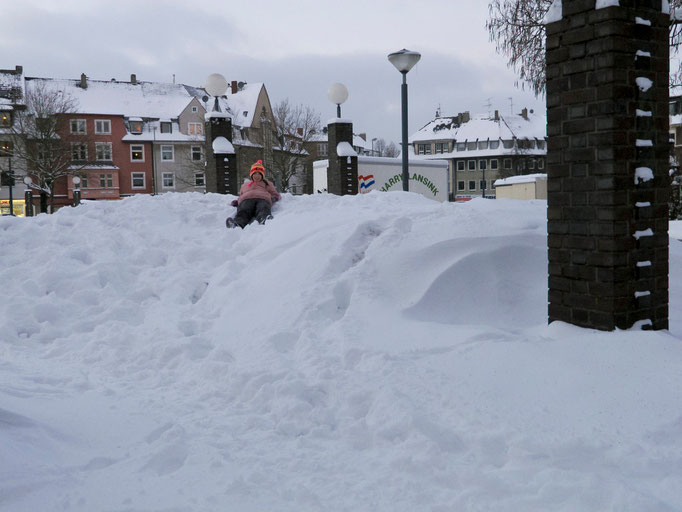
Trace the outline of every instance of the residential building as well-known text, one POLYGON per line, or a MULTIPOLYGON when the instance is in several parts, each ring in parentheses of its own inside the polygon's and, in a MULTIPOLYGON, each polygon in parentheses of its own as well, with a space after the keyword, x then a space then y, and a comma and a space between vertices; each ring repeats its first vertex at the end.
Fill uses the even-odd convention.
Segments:
POLYGON ((487 115, 472 117, 468 111, 454 116, 444 116, 438 115, 409 138, 410 150, 414 152, 416 158, 449 160, 451 200, 466 200, 476 196, 495 197, 494 182, 498 179, 516 175, 542 172, 545 168, 546 148, 546 117, 524 109, 520 114, 505 116, 496 111, 492 116, 487 115))

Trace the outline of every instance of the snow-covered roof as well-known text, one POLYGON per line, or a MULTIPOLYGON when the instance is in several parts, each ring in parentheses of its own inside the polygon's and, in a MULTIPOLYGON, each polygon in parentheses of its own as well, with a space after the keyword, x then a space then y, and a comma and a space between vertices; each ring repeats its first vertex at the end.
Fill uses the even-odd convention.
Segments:
POLYGON ((496 180, 495 183, 495 187, 501 186, 517 184, 526 183, 530 183, 535 182, 539 180, 547 180, 547 174, 543 173, 537 173, 535 174, 520 175, 496 180))
POLYGON ((432 141, 443 140, 460 142, 471 141, 526 139, 544 139, 546 135, 546 116, 529 111, 525 117, 520 114, 507 116, 499 114, 499 120, 488 116, 476 116, 466 122, 458 123, 457 116, 449 116, 437 117, 415 133, 409 139, 410 143, 424 141, 432 141))
MULTIPOLYGON (((257 104, 260 93, 264 86, 264 83, 247 83, 239 90, 233 94, 229 87, 225 97, 219 98, 219 104, 223 112, 229 112, 232 116, 233 124, 240 126, 251 126, 254 120, 254 115, 261 113, 256 113, 257 104)), ((207 110, 212 110, 214 98, 210 97, 207 105, 207 110)), ((205 90, 197 89, 202 95, 206 95, 205 90)))
MULTIPOLYGON (((193 135, 181 133, 179 124, 176 120, 171 122, 171 133, 162 133, 160 127, 161 121, 151 121, 143 125, 143 132, 138 134, 128 133, 122 138, 122 141, 134 143, 137 142, 181 142, 203 144, 205 137, 202 135, 193 135)), ((135 120, 134 118, 129 118, 129 122, 135 120)))
MULTIPOLYGON (((182 84, 139 81, 135 83, 114 80, 108 81, 87 79, 87 88, 81 88, 79 79, 26 78, 26 87, 30 89, 42 84, 46 87, 66 92, 78 102, 78 112, 85 114, 119 115, 133 119, 176 119, 195 97, 203 104, 203 98, 208 95, 203 89, 182 84)), ((259 83, 245 85, 234 94, 228 91, 224 97, 219 98, 219 104, 223 112, 230 114, 236 126, 250 126, 253 121, 259 95, 264 85, 259 83)), ((213 97, 204 105, 208 111, 212 110, 213 97)))

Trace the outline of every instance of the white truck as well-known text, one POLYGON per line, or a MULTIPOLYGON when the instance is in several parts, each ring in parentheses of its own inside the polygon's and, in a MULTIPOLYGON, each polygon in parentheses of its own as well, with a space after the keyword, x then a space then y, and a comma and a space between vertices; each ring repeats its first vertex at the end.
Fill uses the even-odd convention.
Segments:
MULTIPOLYGON (((358 187, 359 193, 367 193, 373 190, 386 191, 402 191, 402 158, 397 158, 358 156, 358 187)), ((444 160, 409 160, 409 190, 423 195, 428 198, 443 202, 448 201, 450 195, 448 175, 448 162, 444 160)), ((327 192, 327 178, 328 160, 321 160, 313 163, 313 182, 315 193, 327 192)))

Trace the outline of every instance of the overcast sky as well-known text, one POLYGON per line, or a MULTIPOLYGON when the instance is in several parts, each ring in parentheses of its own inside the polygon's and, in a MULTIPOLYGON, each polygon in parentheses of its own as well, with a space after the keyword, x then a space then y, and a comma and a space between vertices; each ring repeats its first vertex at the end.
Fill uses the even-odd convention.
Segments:
POLYGON ((497 55, 484 27, 488 12, 486 0, 346 0, 342 2, 318 0, 232 0, 193 2, 174 0, 23 0, 19 2, 2 1, 3 29, 0 33, 0 69, 10 69, 22 64, 27 76, 78 78, 82 72, 92 79, 128 79, 133 72, 141 80, 176 82, 202 86, 208 74, 219 72, 229 80, 265 83, 273 105, 284 99, 309 105, 320 112, 323 123, 335 116, 335 107, 327 98, 327 89, 334 81, 346 84, 350 97, 342 107, 342 117, 353 120, 355 131, 400 142, 400 73, 387 61, 387 53, 404 48, 421 52, 423 58, 408 75, 409 97, 409 130, 411 134, 432 119, 439 105, 444 115, 467 111, 473 114, 499 110, 504 113, 519 112, 524 106, 543 111, 544 99, 515 87, 515 74, 506 67, 504 56, 497 55))

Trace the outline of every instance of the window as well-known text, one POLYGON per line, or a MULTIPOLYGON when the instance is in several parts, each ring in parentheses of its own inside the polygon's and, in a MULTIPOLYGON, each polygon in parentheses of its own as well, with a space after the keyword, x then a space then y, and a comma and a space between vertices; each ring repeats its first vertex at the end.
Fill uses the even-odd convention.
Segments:
POLYGON ((502 141, 504 149, 512 149, 514 146, 514 140, 504 140, 502 141))
POLYGON ((193 105, 191 109, 192 113, 197 113, 198 111, 198 107, 193 105))
POLYGON ((481 190, 485 190, 487 188, 486 185, 486 180, 480 180, 479 186, 481 190))
POLYGON ((479 141, 478 144, 478 149, 488 149, 488 140, 484 140, 486 141, 479 141))
POLYGON ((87 161, 88 156, 87 151, 87 144, 81 143, 72 143, 71 146, 72 155, 71 156, 72 160, 77 161, 87 161))
POLYGON ((101 174, 99 175, 100 181, 100 188, 113 188, 113 175, 111 174, 101 174))
POLYGON ((95 120, 95 133, 98 134, 111 134, 111 124, 110 120, 95 120))
POLYGON ((465 169, 465 161, 463 160, 458 160, 457 163, 457 171, 464 171, 465 169))
POLYGON ((13 148, 12 143, 11 141, 0 141, 0 157, 11 157, 13 152, 13 148))
POLYGON ((440 154, 449 152, 448 151, 448 143, 436 143, 435 146, 435 153, 440 153, 440 154))
POLYGON ((96 156, 96 160, 101 161, 112 161, 112 143, 108 142, 104 143, 105 142, 95 142, 96 156))
POLYGON ((203 133, 203 125, 200 123, 188 123, 188 133, 191 135, 202 135, 203 133))
POLYGON ((462 151, 466 150, 466 143, 464 142, 460 142, 456 143, 456 150, 458 151, 462 151))
POLYGON ((144 145, 131 145, 130 147, 131 157, 131 161, 136 162, 142 162, 145 160, 144 149, 144 145))
POLYGON ((482 159, 480 160, 479 161, 479 169, 483 171, 487 170, 487 160, 482 159))
POLYGON ((135 172, 131 173, 131 180, 132 188, 135 189, 144 189, 146 185, 145 184, 145 174, 141 172, 135 172))
POLYGON ((80 176, 81 180, 80 187, 81 189, 88 188, 88 177, 87 175, 84 175, 80 176))
POLYGON ((468 142, 467 145, 467 149, 470 150, 475 150, 477 147, 477 142, 475 141, 471 142, 468 142))
POLYGON ((545 160, 543 158, 539 158, 538 161, 538 169, 544 169, 545 167, 545 160))
POLYGON ((470 180, 468 183, 468 187, 470 191, 476 190, 476 184, 475 180, 470 180))
POLYGON ((195 186, 197 187, 201 187, 205 186, 205 174, 203 173, 195 173, 194 177, 195 179, 195 186))
POLYGON ((142 132, 143 126, 143 122, 140 120, 131 120, 133 121, 129 121, 130 132, 134 134, 141 134, 142 132))
POLYGON ((534 158, 530 158, 528 159, 527 168, 530 169, 535 169, 535 160, 534 158))
POLYGON ((462 180, 457 182, 457 190, 460 191, 464 191, 465 189, 465 181, 462 180))
POLYGON ((160 125, 160 129, 161 133, 172 133, 172 123, 170 122, 161 122, 160 125))
POLYGON ((428 144, 418 144, 418 154, 431 154, 431 145, 430 143, 428 144))
POLYGON ((546 144, 544 140, 538 140, 537 143, 537 148, 540 149, 544 149, 546 148, 546 144))
POLYGON ((499 140, 493 140, 495 141, 490 141, 489 145, 490 149, 497 149, 499 146, 499 140))
POLYGON ((70 122, 70 128, 71 134, 86 134, 86 121, 83 119, 72 119, 70 122))
POLYGON ((327 156, 328 154, 328 147, 327 143, 319 143, 317 146, 317 151, 319 156, 327 156))
POLYGON ((490 162, 490 169, 493 170, 497 170, 499 165, 499 163, 498 159, 491 159, 490 162))
POLYGON ((5 111, 0 111, 0 128, 8 128, 12 126, 12 119, 11 112, 5 111))
POLYGON ((172 173, 163 173, 162 176, 162 186, 165 188, 174 188, 174 174, 172 173))
POLYGON ((191 146, 191 157, 192 161, 200 161, 203 159, 202 148, 201 146, 191 146))
POLYGON ((512 160, 509 158, 505 158, 503 162, 504 164, 504 169, 512 169, 512 160))
POLYGON ((475 171, 476 169, 476 161, 474 160, 468 160, 468 167, 469 171, 475 171))
POLYGON ((160 147, 161 155, 161 160, 164 161, 174 161, 174 146, 172 145, 163 145, 160 147))

